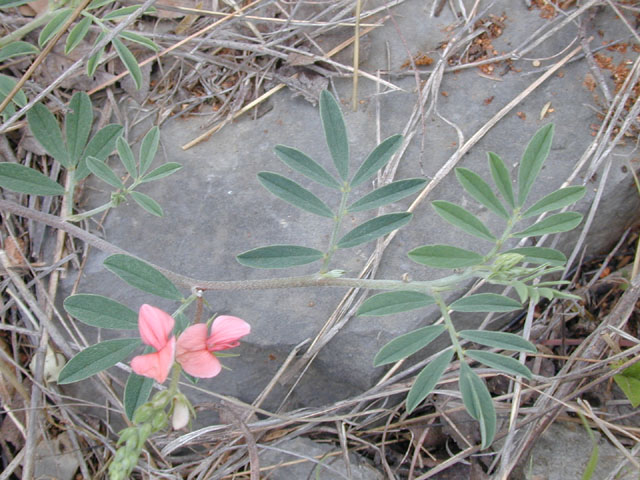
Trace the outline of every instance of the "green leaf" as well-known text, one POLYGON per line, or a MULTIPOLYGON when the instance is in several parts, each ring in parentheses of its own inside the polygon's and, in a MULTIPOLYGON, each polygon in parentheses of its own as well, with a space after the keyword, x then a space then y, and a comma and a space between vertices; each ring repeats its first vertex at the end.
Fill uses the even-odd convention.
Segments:
POLYGON ((308 190, 291 180, 278 174, 270 172, 259 172, 258 177, 261 184, 274 195, 287 202, 301 209, 324 217, 333 218, 333 213, 329 207, 321 200, 308 190))
POLYGON ((110 124, 104 127, 93 136, 89 142, 84 152, 76 170, 75 177, 76 181, 80 181, 88 176, 90 172, 87 166, 86 158, 90 157, 94 157, 103 162, 114 150, 117 138, 121 135, 123 129, 122 125, 110 124))
POLYGON ((137 89, 140 89, 142 85, 142 73, 135 57, 127 47, 117 37, 112 40, 112 43, 119 57, 131 75, 135 83, 137 89))
POLYGON ((471 416, 479 421, 481 433, 481 445, 483 449, 487 448, 492 444, 495 434, 497 420, 495 410, 491 396, 484 382, 465 362, 461 362, 460 371, 459 385, 465 407, 471 416))
POLYGON ((152 163, 157 152, 160 135, 159 128, 154 125, 145 136, 142 141, 139 154, 140 160, 140 175, 144 175, 152 163))
POLYGON ((393 135, 384 140, 377 146, 373 150, 362 164, 354 176, 351 182, 351 186, 354 187, 362 183, 371 177, 388 163, 391 158, 402 144, 403 138, 401 135, 393 135))
POLYGON ((521 161, 518 172, 518 206, 523 206, 536 179, 550 151, 554 130, 553 124, 549 124, 539 129, 534 135, 526 148, 521 161))
POLYGON ((529 297, 527 285, 520 281, 514 281, 513 280, 512 285, 515 289, 520 299, 521 303, 522 303, 526 302, 529 297))
POLYGON ((572 204, 576 202, 582 198, 586 192, 585 186, 572 186, 570 187, 563 188, 551 193, 540 200, 522 214, 522 218, 534 216, 549 211, 559 209, 572 204))
POLYGON ((94 0, 85 8, 88 10, 96 9, 110 4, 115 2, 115 0, 94 0))
POLYGON ((407 396, 406 403, 407 413, 411 413, 433 390, 449 364, 453 355, 453 350, 450 349, 443 352, 433 360, 425 366, 416 379, 407 396))
POLYGON ((92 21, 89 17, 86 17, 76 24, 70 32, 67 38, 65 46, 65 55, 67 55, 80 44, 85 37, 88 32, 91 25, 92 21))
POLYGON ((535 345, 519 336, 511 333, 480 330, 464 330, 457 333, 459 337, 479 344, 504 350, 521 351, 532 353, 537 353, 535 345))
POLYGON ((11 43, 0 49, 0 62, 1 62, 13 57, 20 56, 30 55, 39 53, 39 49, 30 43, 22 41, 17 41, 11 43))
POLYGON ((104 266, 113 273, 117 275, 128 284, 143 291, 165 298, 178 301, 182 300, 182 295, 171 282, 160 272, 148 264, 134 257, 121 254, 116 254, 108 257, 104 262, 104 266))
POLYGON ((72 98, 69 107, 72 110, 65 116, 65 132, 67 144, 72 166, 77 166, 89 137, 91 128, 93 121, 93 114, 91 101, 88 95, 84 92, 77 92, 72 98))
POLYGON ((523 247, 511 249, 503 253, 514 253, 522 255, 525 257, 522 261, 537 264, 548 264, 552 266, 564 266, 567 260, 565 255, 561 252, 555 249, 542 247, 523 247))
POLYGON ((150 39, 136 33, 127 31, 122 31, 119 35, 120 37, 143 46, 153 51, 158 51, 159 49, 158 45, 150 39))
POLYGON ((131 355, 140 344, 140 339, 123 339, 109 340, 90 346, 73 357, 65 366, 59 374, 58 384, 67 384, 76 382, 87 378, 113 366, 131 355))
POLYGON ((475 252, 448 245, 426 245, 413 249, 408 253, 408 257, 415 262, 427 266, 439 268, 459 268, 471 266, 479 264, 483 262, 483 257, 475 252))
POLYGON ((64 301, 64 307, 68 314, 80 321, 88 325, 101 328, 112 329, 121 329, 134 330, 138 329, 138 314, 129 308, 116 301, 100 295, 86 294, 78 294, 67 297, 64 301))
POLYGON ((182 168, 182 165, 176 162, 168 162, 158 167, 142 177, 141 182, 142 183, 153 181, 166 177, 175 173, 182 168))
POLYGON ((505 296, 491 293, 480 293, 461 298, 450 305, 451 310, 462 312, 508 312, 517 310, 523 307, 518 301, 505 296))
MULTIPOLYGON (((105 51, 105 47, 99 49, 96 53, 89 58, 87 62, 87 77, 93 77, 98 66, 99 66, 105 51)), ((94 44, 100 42, 98 41, 102 39, 99 35, 94 44)))
POLYGON ((640 406, 640 362, 637 362, 622 371, 620 374, 614 375, 614 380, 618 386, 623 392, 630 402, 633 408, 640 406))
POLYGON ((66 192, 63 187, 43 174, 35 170, 20 164, 5 162, 0 162, 0 187, 13 191, 23 193, 39 195, 62 195, 66 192))
POLYGON ((456 168, 455 173, 459 182, 463 187, 472 197, 498 215, 506 219, 511 218, 504 206, 496 196, 489 185, 478 175, 474 172, 465 168, 456 168))
POLYGON ((434 298, 423 293, 412 291, 394 291, 390 292, 386 292, 374 295, 364 301, 357 311, 357 316, 380 316, 389 315, 421 308, 434 304, 435 302, 434 298))
POLYGON ((357 212, 375 208, 395 202, 412 194, 421 189, 427 181, 419 178, 396 181, 375 190, 361 198, 348 207, 348 212, 357 212))
MULTIPOLYGON (((8 76, 0 73, 0 95, 3 101, 17 84, 17 80, 13 77, 8 76)), ((20 107, 24 107, 27 102, 26 96, 22 90, 19 90, 13 98, 11 102, 20 107)))
POLYGON ((104 22, 105 21, 112 20, 128 16, 140 9, 141 5, 130 5, 132 6, 123 7, 113 10, 101 17, 104 22))
MULTIPOLYGON (((5 121, 15 114, 15 106, 22 107, 27 104, 27 98, 23 91, 19 89, 12 99, 7 105, 1 115, 5 121)), ((0 101, 4 101, 9 94, 17 84, 17 80, 14 78, 6 75, 0 74, 0 101)))
POLYGON ((513 237, 520 238, 543 235, 547 234, 564 232, 572 230, 580 224, 583 218, 582 214, 575 212, 565 212, 558 214, 552 215, 532 225, 523 231, 512 234, 513 237))
POLYGON ((495 184, 501 194, 510 207, 515 208, 515 200, 510 176, 507 168, 503 160, 495 153, 489 152, 488 157, 489 164, 492 176, 495 184))
POLYGON ((143 193, 135 191, 131 191, 130 194, 134 201, 146 211, 156 216, 161 217, 163 216, 163 210, 159 204, 151 197, 143 193))
POLYGON ((528 379, 532 379, 532 373, 527 367, 515 359, 496 353, 478 350, 466 350, 465 355, 485 365, 503 372, 516 376, 522 376, 528 379))
POLYGON ((325 186, 339 190, 341 187, 340 183, 320 165, 312 159, 302 152, 294 148, 282 145, 277 145, 274 150, 277 156, 287 165, 294 170, 325 186))
POLYGON ((343 180, 347 180, 349 168, 349 148, 347 134, 343 116, 339 106, 336 100, 330 92, 323 90, 320 95, 320 114, 327 143, 335 166, 340 176, 343 180))
POLYGON ((125 168, 129 174, 133 179, 137 178, 137 170, 135 158, 133 152, 124 137, 120 136, 116 139, 116 148, 120 159, 125 168))
POLYGON ((136 409, 147 401, 153 386, 154 380, 151 378, 138 375, 134 373, 131 373, 128 378, 125 388, 123 397, 125 412, 128 418, 132 420, 136 409))
POLYGON ((466 232, 470 234, 495 243, 496 239, 482 222, 474 215, 465 209, 459 206, 449 202, 440 200, 432 201, 432 205, 438 215, 448 222, 466 232))
POLYGON ((105 182, 114 187, 120 189, 125 189, 124 185, 120 179, 117 175, 105 162, 98 159, 94 157, 88 157, 86 161, 89 169, 92 173, 105 182))
POLYGON ((387 234, 407 224, 412 219, 412 214, 408 212, 395 213, 379 216, 363 223, 356 227, 341 238, 337 244, 337 248, 349 248, 370 241, 387 234))
POLYGON ((36 139, 48 153, 51 156, 66 168, 71 168, 72 164, 66 147, 63 140, 61 131, 57 121, 53 115, 44 105, 37 103, 27 113, 27 120, 32 133, 36 139))
POLYGON ((73 11, 71 8, 61 8, 58 12, 46 26, 42 30, 38 38, 38 43, 40 47, 43 47, 51 38, 57 34, 64 25, 64 24, 71 15, 73 11))
POLYGON ((413 331, 395 338, 384 346, 382 348, 374 358, 374 366, 376 367, 395 362, 408 357, 412 355, 428 345, 444 332, 447 328, 443 325, 431 325, 413 331))
POLYGON ((4 9, 18 6, 23 5, 28 3, 33 0, 0 0, 0 8, 4 9))
POLYGON ((312 263, 323 258, 324 254, 320 251, 315 249, 301 246, 291 245, 273 245, 271 246, 256 248, 240 254, 236 258, 239 263, 245 266, 256 268, 285 268, 312 263))

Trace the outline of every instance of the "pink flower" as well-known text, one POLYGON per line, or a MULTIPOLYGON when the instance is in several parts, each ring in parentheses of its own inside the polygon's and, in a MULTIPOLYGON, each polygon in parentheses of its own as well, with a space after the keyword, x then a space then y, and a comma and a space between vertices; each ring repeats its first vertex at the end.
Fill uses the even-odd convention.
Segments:
POLYGON ((173 336, 169 338, 175 323, 173 318, 167 313, 162 310, 152 306, 145 304, 140 307, 139 314, 139 330, 143 343, 154 347, 157 351, 153 353, 137 356, 132 359, 131 366, 134 372, 140 375, 155 379, 157 382, 162 383, 166 380, 173 363, 176 347, 176 340, 173 336))
POLYGON ((186 328, 177 341, 176 359, 182 366, 186 373, 198 378, 210 378, 219 374, 222 367, 219 361, 212 352, 229 349, 238 346, 240 338, 250 333, 250 326, 244 320, 230 316, 219 316, 214 321, 211 327, 211 331, 209 335, 207 325, 203 323, 196 324, 186 328))

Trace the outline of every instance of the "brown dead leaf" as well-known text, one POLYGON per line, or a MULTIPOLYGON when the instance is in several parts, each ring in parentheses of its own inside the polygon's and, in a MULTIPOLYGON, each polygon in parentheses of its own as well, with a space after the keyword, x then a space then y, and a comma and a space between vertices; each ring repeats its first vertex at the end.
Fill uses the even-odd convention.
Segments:
POLYGON ((25 252, 25 243, 23 239, 19 238, 15 241, 13 237, 7 237, 4 242, 4 248, 8 258, 12 266, 17 267, 25 267, 24 257, 23 253, 25 252))
POLYGON ((49 0, 35 0, 24 5, 21 5, 18 9, 21 14, 28 17, 31 17, 45 13, 49 7, 49 0))
POLYGON ((587 73, 584 78, 583 82, 583 86, 589 90, 591 92, 595 91, 596 86, 596 82, 592 74, 591 73, 587 73))

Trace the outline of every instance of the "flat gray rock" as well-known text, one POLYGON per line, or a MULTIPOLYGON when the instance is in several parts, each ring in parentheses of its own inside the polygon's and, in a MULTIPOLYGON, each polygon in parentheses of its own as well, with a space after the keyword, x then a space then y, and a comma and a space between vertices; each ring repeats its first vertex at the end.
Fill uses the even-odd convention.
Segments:
MULTIPOLYGON (((243 251, 271 244, 298 244, 323 250, 329 240, 331 221, 299 210, 270 195, 255 178, 258 171, 269 170, 294 178, 335 208, 339 199, 332 190, 320 188, 288 169, 272 152, 276 143, 297 147, 333 171, 316 107, 285 89, 269 99, 270 110, 255 121, 246 116, 226 126, 205 142, 184 152, 180 147, 202 133, 206 119, 199 117, 171 119, 162 127, 161 148, 155 165, 174 160, 185 166, 178 174, 140 189, 160 202, 165 212, 164 218, 151 217, 134 204, 124 205, 109 214, 103 234, 111 242, 155 264, 192 277, 214 280, 244 280, 316 272, 316 265, 295 268, 285 272, 256 270, 240 266, 233 257, 243 251)), ((383 77, 404 90, 376 94, 375 82, 361 78, 358 112, 350 111, 351 79, 336 79, 333 84, 344 107, 354 170, 376 144, 378 122, 381 139, 410 127, 417 131, 400 159, 396 179, 415 177, 435 178, 452 155, 503 108, 568 51, 578 28, 570 22, 524 57, 497 65, 491 75, 474 68, 445 73, 434 103, 422 120, 409 121, 419 100, 414 76, 399 68, 411 56, 425 51, 437 61, 440 43, 450 41, 455 21, 447 7, 439 18, 432 18, 424 0, 409 0, 392 10, 397 27, 391 22, 367 35, 368 52, 360 68, 369 73, 387 69, 387 47, 390 52, 391 69, 399 75, 383 77)), ((590 69, 583 58, 566 65, 502 117, 457 163, 489 179, 486 151, 496 151, 510 167, 516 167, 528 141, 539 127, 553 121, 557 129, 549 159, 529 197, 534 202, 572 178, 571 184, 586 184, 589 192, 576 209, 587 214, 602 175, 602 165, 596 169, 597 177, 586 177, 590 162, 578 168, 581 158, 593 140, 591 124, 599 124, 593 93, 582 84, 590 69)), ((309 288, 302 290, 207 292, 208 313, 239 315, 252 325, 252 332, 239 349, 240 357, 225 359, 225 364, 233 369, 197 386, 252 402, 297 345, 316 336, 345 293, 343 289, 309 288)), ((393 337, 429 323, 436 318, 434 309, 378 318, 353 317, 319 353, 289 398, 294 406, 316 406, 347 398, 372 386, 386 371, 371 365, 376 351, 393 337)), ((464 194, 451 171, 416 209, 411 225, 400 230, 384 254, 376 278, 397 279, 431 279, 445 274, 411 263, 405 253, 423 244, 448 243, 485 253, 491 245, 455 230, 435 214, 429 203, 436 198, 453 201, 473 211, 497 234, 505 224, 464 194)), ((629 145, 617 147, 601 164, 611 160, 599 207, 583 246, 593 253, 613 243, 631 220, 629 212, 637 211, 638 197, 624 162, 631 150, 629 145)), ((148 302, 172 312, 177 306, 130 288, 101 267, 106 255, 93 249, 80 283, 80 292, 103 294, 136 309, 148 302)), ((524 2, 497 1, 487 5, 483 17, 506 15, 503 34, 493 42, 497 51, 507 51, 528 41, 548 21, 524 7, 524 2)), ((374 250, 373 242, 337 253, 333 266, 356 276, 374 250)), ((603 28, 611 38, 616 27, 608 11, 595 14, 587 33, 603 28)), ((263 406, 270 409, 278 406, 289 386, 277 385, 263 406)), ((569 253, 581 231, 560 235, 558 247, 569 253)), ((468 314, 455 317, 459 325, 477 326, 484 318, 468 314)), ((347 217, 345 231, 371 217, 365 213, 347 217)), ((388 208, 384 212, 404 211, 413 197, 388 208)), ((89 199, 97 205, 109 198, 97 192, 89 199)), ((327 36, 322 45, 336 45, 342 38, 327 36)), ((194 403, 211 400, 208 395, 195 392, 194 403)), ((368 190, 369 184, 354 193, 354 198, 368 190)))

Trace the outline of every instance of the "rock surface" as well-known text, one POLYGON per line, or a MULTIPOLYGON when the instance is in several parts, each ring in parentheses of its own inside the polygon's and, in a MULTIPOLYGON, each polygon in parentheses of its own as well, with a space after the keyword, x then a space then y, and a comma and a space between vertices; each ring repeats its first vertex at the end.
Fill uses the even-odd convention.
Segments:
MULTIPOLYGON (((184 152, 180 147, 202 133, 204 120, 200 117, 171 119, 162 127, 161 149, 155 164, 175 160, 185 166, 178 174, 140 190, 161 202, 166 216, 154 218, 134 205, 124 205, 109 214, 104 230, 107 240, 155 264, 197 278, 223 280, 259 279, 280 276, 283 272, 254 270, 237 264, 234 255, 259 246, 292 243, 322 249, 328 244, 331 221, 297 210, 266 192, 255 178, 258 171, 267 170, 291 176, 336 208, 335 194, 312 184, 283 165, 272 152, 277 143, 299 148, 331 170, 332 166, 324 140, 317 108, 286 90, 269 99, 271 110, 256 120, 244 117, 228 125, 203 143, 184 152)), ((587 166, 575 169, 592 142, 591 124, 599 124, 592 92, 582 84, 590 69, 583 58, 566 65, 514 107, 469 150, 458 163, 489 178, 485 152, 494 151, 515 168, 530 136, 545 123, 556 123, 556 135, 549 160, 529 197, 535 201, 572 178, 571 184, 587 184, 589 192, 576 209, 587 213, 602 175, 602 166, 597 169, 598 178, 585 178, 587 166)), ((494 72, 486 73, 474 68, 445 73, 435 108, 415 124, 417 131, 400 160, 396 179, 415 177, 434 178, 457 149, 564 54, 578 30, 570 21, 524 57, 496 65, 494 72)), ((316 336, 345 293, 342 289, 306 289, 206 293, 210 314, 232 314, 247 320, 254 330, 237 352, 241 356, 224 360, 233 370, 197 386, 251 402, 260 393, 295 346, 316 336)), ((352 172, 375 145, 379 110, 380 139, 404 130, 419 100, 414 77, 400 67, 410 57, 426 52, 437 60, 441 42, 450 42, 456 21, 446 7, 439 18, 433 18, 423 0, 408 0, 392 10, 397 27, 391 22, 367 35, 370 51, 360 67, 369 74, 387 68, 387 47, 391 53, 391 68, 400 74, 387 78, 404 90, 377 96, 374 82, 361 78, 358 112, 349 110, 350 80, 336 79, 333 84, 343 105, 352 153, 352 172)), ((382 345, 398 335, 432 322, 436 312, 427 310, 376 319, 353 317, 320 352, 290 398, 294 406, 324 405, 359 393, 376 383, 385 370, 371 366, 373 357, 382 345)), ((377 278, 400 279, 405 274, 416 280, 442 274, 412 263, 405 254, 412 248, 429 243, 448 243, 486 253, 490 245, 459 232, 435 215, 428 202, 439 198, 456 202, 478 214, 495 233, 505 225, 463 193, 452 173, 446 176, 417 208, 411 224, 400 231, 384 254, 377 278)), ((599 208, 584 245, 593 253, 613 242, 631 219, 629 212, 637 211, 638 196, 633 194, 633 181, 623 165, 630 151, 623 145, 604 160, 612 160, 599 208)), ((79 292, 103 294, 136 309, 144 302, 172 311, 177 306, 130 288, 101 267, 106 255, 93 250, 84 271, 79 292)), ((502 52, 527 43, 536 30, 549 22, 521 2, 503 1, 490 2, 481 18, 501 17, 506 12, 502 36, 494 40, 494 49, 502 52)), ((333 266, 356 276, 374 250, 372 243, 339 252, 333 266)), ((603 28, 606 38, 615 38, 616 21, 606 13, 596 13, 587 33, 603 28)), ((264 404, 267 409, 277 407, 287 389, 277 386, 264 404)), ((558 246, 568 252, 579 236, 579 230, 560 236, 558 246)), ((478 325, 483 317, 463 315, 456 318, 460 325, 478 325)), ((347 229, 371 217, 359 213, 346 219, 347 229)), ((294 276, 315 271, 315 264, 286 271, 294 276)), ((385 211, 403 211, 411 199, 400 202, 385 211)), ((327 46, 338 44, 342 38, 329 36, 321 40, 327 46)), ((211 400, 205 393, 194 392, 194 403, 211 400)), ((90 201, 103 203, 98 191, 90 201)))

